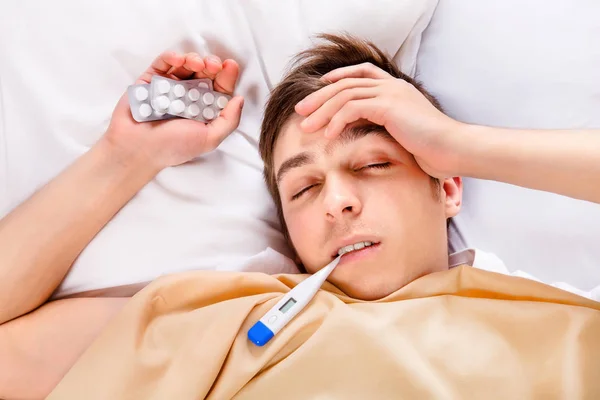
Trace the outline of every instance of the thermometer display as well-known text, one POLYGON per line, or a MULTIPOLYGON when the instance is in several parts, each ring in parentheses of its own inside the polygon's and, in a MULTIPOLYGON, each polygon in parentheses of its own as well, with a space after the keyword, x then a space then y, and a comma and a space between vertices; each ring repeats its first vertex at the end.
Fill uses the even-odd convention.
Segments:
POLYGON ((283 306, 279 308, 279 311, 283 313, 285 313, 297 302, 294 298, 290 298, 283 306))

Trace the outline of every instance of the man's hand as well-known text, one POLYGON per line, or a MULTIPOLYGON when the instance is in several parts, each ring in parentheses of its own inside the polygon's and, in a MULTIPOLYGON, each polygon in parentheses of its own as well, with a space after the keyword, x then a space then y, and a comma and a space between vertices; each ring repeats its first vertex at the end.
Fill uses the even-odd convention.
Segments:
MULTIPOLYGON (((26 201, 0 220, 0 324, 23 315, 42 305, 60 283, 76 258, 92 239, 119 210, 163 168, 183 163, 205 152, 212 150, 237 127, 241 113, 242 97, 233 98, 218 118, 207 124, 191 120, 179 119, 140 123, 133 121, 125 94, 119 101, 107 132, 95 145, 26 201)), ((195 54, 179 55, 169 52, 159 56, 137 82, 149 82, 153 75, 158 74, 177 79, 198 78, 213 78, 215 90, 231 94, 239 73, 238 65, 230 59, 222 63, 218 58, 208 57, 204 60, 195 54)))
POLYGON ((431 104, 421 92, 408 82, 393 77, 386 72, 368 63, 338 69, 324 75, 322 79, 332 83, 307 97, 296 106, 296 112, 306 117, 301 126, 307 132, 315 132, 327 126, 325 135, 330 138, 338 136, 348 124, 363 119, 382 126, 407 150, 412 153, 423 170, 430 175, 439 178, 445 178, 454 175, 457 161, 454 149, 461 142, 457 136, 462 124, 446 116, 431 104))
POLYGON ((327 125, 326 135, 332 138, 340 134, 347 124, 360 120, 367 120, 382 126, 405 148, 414 155, 417 162, 426 173, 437 178, 463 176, 498 181, 533 189, 551 192, 600 204, 600 187, 597 183, 600 179, 600 135, 598 130, 517 130, 464 124, 451 119, 438 110, 412 85, 403 80, 394 78, 382 70, 370 64, 363 64, 333 70, 322 78, 333 83, 308 96, 296 106, 296 111, 307 118, 301 124, 306 132, 315 132, 327 125))
MULTIPOLYGON (((243 105, 243 97, 235 96, 228 104, 219 117, 207 124, 189 119, 176 119, 139 123, 132 118, 128 102, 127 94, 124 94, 116 106, 108 129, 103 139, 116 147, 119 151, 146 159, 159 169, 184 163, 199 155, 214 150, 238 126, 243 105)), ((232 95, 239 73, 238 63, 230 59, 223 62, 216 56, 209 56, 203 59, 197 53, 178 54, 171 52, 164 52, 152 64, 140 77, 136 83, 150 83, 153 75, 159 75, 174 79, 189 79, 208 78, 214 80, 214 90, 232 95)))

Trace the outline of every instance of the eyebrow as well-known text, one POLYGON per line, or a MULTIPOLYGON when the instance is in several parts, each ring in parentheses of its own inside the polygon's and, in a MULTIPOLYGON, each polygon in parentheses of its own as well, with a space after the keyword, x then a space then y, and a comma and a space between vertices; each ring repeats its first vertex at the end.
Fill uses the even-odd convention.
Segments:
POLYGON ((279 185, 284 175, 288 173, 292 169, 301 167, 308 164, 314 163, 314 154, 307 152, 302 152, 286 160, 280 167, 277 173, 277 178, 276 176, 277 184, 279 185))
MULTIPOLYGON (((328 143, 325 149, 326 154, 330 154, 337 147, 341 145, 346 145, 369 135, 375 135, 393 143, 398 144, 398 143, 382 126, 371 124, 365 124, 348 127, 341 133, 337 140, 328 143)), ((277 184, 279 185, 285 174, 292 170, 315 162, 315 158, 314 153, 306 152, 301 152, 291 157, 282 163, 277 173, 276 180, 277 184)))
POLYGON ((329 143, 328 144, 325 149, 326 154, 331 154, 335 148, 342 145, 346 145, 350 143, 358 140, 366 136, 372 135, 377 136, 397 145, 398 143, 387 131, 383 126, 372 124, 363 124, 348 127, 343 130, 338 139, 329 143))

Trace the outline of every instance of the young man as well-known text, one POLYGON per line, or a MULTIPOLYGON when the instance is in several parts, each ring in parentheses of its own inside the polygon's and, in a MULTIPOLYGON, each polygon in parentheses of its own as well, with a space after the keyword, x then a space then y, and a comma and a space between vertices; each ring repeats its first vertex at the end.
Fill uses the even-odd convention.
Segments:
POLYGON ((272 93, 265 110, 261 134, 260 149, 264 164, 267 185, 276 203, 289 240, 307 271, 313 273, 336 257, 340 249, 352 244, 361 249, 344 256, 329 280, 346 293, 356 298, 371 300, 383 297, 421 276, 448 268, 447 220, 457 214, 460 209, 462 187, 460 178, 436 179, 426 174, 411 155, 381 126, 362 120, 346 126, 339 137, 328 140, 321 131, 311 135, 303 132, 307 120, 296 112, 295 106, 306 97, 327 86, 323 75, 338 68, 367 62, 383 68, 392 75, 414 85, 435 105, 436 101, 409 77, 401 73, 391 60, 373 46, 358 39, 326 36, 329 41, 300 54, 296 66, 272 93))
MULTIPOLYGON (((600 136, 594 132, 560 132, 513 131, 463 125, 445 116, 436 101, 418 83, 400 72, 390 59, 372 44, 355 38, 325 35, 326 42, 299 55, 295 66, 273 92, 265 110, 260 147, 267 185, 278 207, 280 219, 300 261, 310 274, 327 264, 343 246, 358 245, 358 250, 346 256, 328 279, 350 296, 367 300, 381 298, 421 276, 448 268, 454 261, 448 259, 447 221, 460 211, 462 190, 461 175, 498 180, 600 202, 600 187, 595 183, 600 175, 600 136), (363 248, 363 242, 374 244, 363 248)), ((508 270, 498 260, 478 250, 477 267, 508 274, 508 270)), ((587 297, 600 299, 600 287, 589 294, 560 283, 561 287, 587 297)), ((458 262, 473 261, 473 252, 454 255, 458 262)))
MULTIPOLYGON (((343 257, 343 261, 330 280, 348 295, 363 299, 381 298, 420 276, 448 268, 445 220, 459 212, 461 182, 449 167, 457 149, 438 137, 462 135, 463 126, 444 117, 406 81, 393 78, 398 70, 376 49, 362 42, 330 37, 332 43, 317 47, 305 55, 304 62, 323 60, 324 64, 286 79, 274 93, 266 111, 261 143, 268 185, 279 207, 291 242, 307 272, 314 272, 335 257, 341 248, 352 245, 360 250, 343 257), (326 123, 335 137, 348 123, 352 123, 338 139, 300 131, 320 131, 326 123), (326 86, 322 78, 326 73, 333 84, 326 86), (294 113, 309 117, 306 123, 294 113), (300 106, 295 103, 308 96, 300 106), (364 107, 352 106, 363 101, 364 107), (417 155, 415 159, 405 148, 417 155)), ((108 133, 91 151, 0 223, 0 247, 11 249, 35 246, 35 251, 0 251, 2 279, 0 324, 0 372, 0 397, 9 393, 23 394, 15 384, 39 394, 51 389, 127 299, 73 299, 50 303, 25 316, 21 316, 43 304, 69 268, 76 255, 128 200, 164 166, 180 164, 203 152, 212 149, 236 127, 242 100, 231 101, 222 118, 205 127, 187 121, 170 121, 153 124, 136 124, 131 118, 124 98, 116 108, 108 133), (86 191, 78 191, 82 182, 89 186, 86 191), (85 220, 78 218, 82 214, 91 216, 85 220), (85 199, 76 194, 86 192, 85 199), (19 376, 23 381, 10 381, 19 376)), ((169 54, 159 58, 141 79, 147 82, 154 73, 188 77, 194 74, 214 78, 216 87, 232 93, 238 70, 233 60, 216 66, 193 55, 181 56, 169 54)), ((496 150, 480 146, 474 163, 484 164, 496 150)), ((587 168, 588 177, 600 177, 597 169, 587 168)), ((514 156, 496 153, 498 163, 514 156)), ((593 197, 593 193, 583 189, 575 194, 593 197)), ((550 171, 559 169, 545 164, 550 171)), ((563 160, 569 172, 569 160, 563 160)))

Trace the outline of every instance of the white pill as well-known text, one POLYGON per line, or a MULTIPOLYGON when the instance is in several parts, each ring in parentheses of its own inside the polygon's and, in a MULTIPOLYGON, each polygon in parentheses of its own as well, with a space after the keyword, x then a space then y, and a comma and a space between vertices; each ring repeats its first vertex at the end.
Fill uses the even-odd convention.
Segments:
POLYGON ((157 84, 157 89, 160 94, 165 94, 169 92, 171 88, 171 86, 169 82, 165 80, 160 80, 157 84))
POLYGON ((216 103, 217 105, 220 109, 224 109, 227 105, 228 103, 228 99, 224 96, 219 96, 216 103))
POLYGON ((172 114, 179 114, 183 112, 185 108, 185 103, 181 100, 175 100, 170 104, 169 109, 169 113, 172 114))
POLYGON ((195 117, 199 115, 200 111, 200 109, 198 105, 196 104, 192 104, 190 105, 189 105, 186 111, 186 114, 191 117, 195 117))
POLYGON ((192 101, 197 101, 200 97, 200 92, 196 89, 191 89, 188 93, 188 98, 192 101))
POLYGON ((155 109, 154 114, 157 117, 161 117, 165 115, 166 114, 165 112, 161 112, 161 111, 156 110, 155 109))
POLYGON ((155 99, 155 103, 154 104, 156 109, 163 111, 168 109, 170 104, 170 99, 169 101, 168 97, 163 95, 155 99))
POLYGON ((179 84, 178 84, 174 86, 173 92, 176 97, 183 97, 185 94, 185 89, 183 85, 179 84))
POLYGON ((146 118, 150 116, 152 113, 152 109, 149 104, 145 103, 143 103, 139 108, 139 113, 142 117, 146 118))
POLYGON ((199 82, 198 85, 199 88, 206 89, 210 89, 208 84, 205 82, 199 82))
POLYGON ((213 104, 215 96, 211 93, 209 92, 207 92, 203 94, 202 99, 204 103, 204 104, 209 105, 213 104))
POLYGON ((148 91, 145 87, 141 86, 135 89, 135 96, 138 101, 145 101, 148 97, 148 91))
POLYGON ((202 115, 206 120, 210 120, 214 119, 216 115, 214 110, 210 108, 205 108, 202 113, 202 115))

